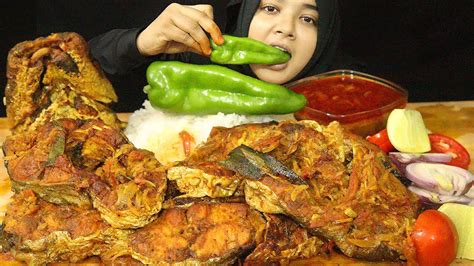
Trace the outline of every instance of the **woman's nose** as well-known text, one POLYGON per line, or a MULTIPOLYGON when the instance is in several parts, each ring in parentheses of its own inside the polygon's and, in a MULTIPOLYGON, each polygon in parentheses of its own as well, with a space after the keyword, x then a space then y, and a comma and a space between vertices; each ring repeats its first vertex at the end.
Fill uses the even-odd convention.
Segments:
POLYGON ((283 35, 284 37, 288 37, 292 39, 296 38, 295 37, 295 27, 293 19, 289 16, 281 16, 279 20, 274 22, 276 23, 275 29, 275 33, 279 35, 283 35))

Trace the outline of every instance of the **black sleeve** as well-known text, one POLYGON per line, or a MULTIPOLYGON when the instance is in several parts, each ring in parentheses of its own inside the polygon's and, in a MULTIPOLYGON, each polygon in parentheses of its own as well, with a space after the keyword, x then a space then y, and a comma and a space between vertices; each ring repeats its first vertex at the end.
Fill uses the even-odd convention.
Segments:
POLYGON ((123 75, 128 73, 153 61, 178 61, 197 64, 209 64, 210 62, 209 58, 196 54, 190 52, 173 54, 161 54, 154 56, 144 56, 140 54, 136 45, 136 39, 141 30, 137 28, 132 29, 115 29, 98 36, 89 41, 90 50, 93 58, 98 61, 102 69, 109 75, 123 75))
POLYGON ((114 75, 119 74, 124 74, 150 61, 151 58, 143 56, 140 54, 136 45, 136 38, 141 31, 138 27, 133 29, 115 29, 98 36, 89 41, 90 50, 93 58, 95 58, 99 63, 101 67, 106 73, 114 75))

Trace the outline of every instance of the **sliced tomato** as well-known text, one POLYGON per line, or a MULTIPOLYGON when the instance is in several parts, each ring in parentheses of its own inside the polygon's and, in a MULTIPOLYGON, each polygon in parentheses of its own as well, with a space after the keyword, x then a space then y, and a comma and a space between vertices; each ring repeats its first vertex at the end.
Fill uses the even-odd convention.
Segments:
POLYGON ((468 169, 470 162, 470 156, 468 152, 465 147, 454 139, 450 137, 440 134, 429 134, 429 136, 431 147, 431 152, 436 153, 446 153, 451 155, 453 159, 447 164, 463 168, 468 169))
POLYGON ((384 129, 374 135, 370 136, 369 135, 366 139, 370 142, 376 145, 382 149, 385 153, 387 153, 394 150, 394 147, 391 143, 388 137, 387 130, 388 129, 384 129))
POLYGON ((420 266, 429 265, 448 265, 455 259, 458 245, 458 235, 454 225, 447 215, 437 210, 427 210, 420 214, 416 221, 410 236, 416 251, 416 260, 420 266))

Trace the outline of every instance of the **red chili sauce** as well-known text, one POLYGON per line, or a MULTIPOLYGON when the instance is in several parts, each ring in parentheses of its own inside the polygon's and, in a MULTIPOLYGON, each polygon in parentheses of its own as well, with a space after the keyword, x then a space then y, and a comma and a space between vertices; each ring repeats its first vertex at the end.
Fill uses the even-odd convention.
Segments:
POLYGON ((322 112, 329 113, 333 115, 346 115, 378 109, 395 102, 400 101, 405 97, 401 92, 378 83, 364 79, 358 78, 339 76, 309 81, 290 88, 296 92, 305 95, 308 101, 308 107, 315 109, 322 112))

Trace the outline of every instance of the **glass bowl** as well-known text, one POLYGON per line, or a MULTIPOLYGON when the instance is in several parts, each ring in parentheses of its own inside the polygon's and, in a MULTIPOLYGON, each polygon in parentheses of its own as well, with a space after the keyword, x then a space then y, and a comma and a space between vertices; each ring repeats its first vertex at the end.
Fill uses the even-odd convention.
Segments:
POLYGON ((351 70, 336 70, 302 79, 286 85, 290 89, 294 91, 305 95, 308 101, 308 105, 295 114, 295 118, 299 120, 311 119, 325 125, 333 121, 337 121, 343 126, 354 133, 365 137, 376 133, 386 127, 387 117, 393 109, 406 107, 408 97, 408 93, 405 89, 398 85, 382 78, 351 70))

